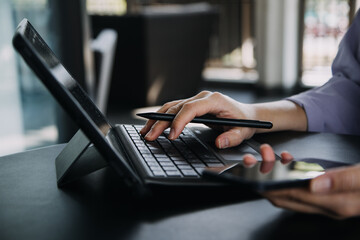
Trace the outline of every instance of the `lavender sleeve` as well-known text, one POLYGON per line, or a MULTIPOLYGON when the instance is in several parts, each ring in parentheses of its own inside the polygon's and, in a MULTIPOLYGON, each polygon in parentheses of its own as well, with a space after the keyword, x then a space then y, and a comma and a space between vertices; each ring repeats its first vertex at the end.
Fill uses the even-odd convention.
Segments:
POLYGON ((294 102, 303 107, 306 113, 308 122, 308 131, 319 132, 327 132, 360 135, 360 45, 360 14, 358 13, 349 29, 340 43, 338 53, 332 65, 332 78, 324 85, 288 98, 286 99, 294 102))

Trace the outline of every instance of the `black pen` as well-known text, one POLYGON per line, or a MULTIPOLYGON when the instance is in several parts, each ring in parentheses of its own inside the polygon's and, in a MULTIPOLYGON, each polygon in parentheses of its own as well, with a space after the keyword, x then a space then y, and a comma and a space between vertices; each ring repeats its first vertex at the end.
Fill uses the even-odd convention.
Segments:
MULTIPOLYGON (((240 119, 235 119, 219 118, 208 115, 203 115, 205 116, 196 117, 190 122, 195 123, 200 123, 212 125, 235 126, 241 127, 258 128, 264 128, 268 129, 272 128, 273 124, 271 122, 254 120, 240 119)), ((169 114, 153 112, 150 112, 146 113, 139 113, 135 115, 145 118, 154 120, 169 121, 173 121, 176 115, 174 114, 169 114)))

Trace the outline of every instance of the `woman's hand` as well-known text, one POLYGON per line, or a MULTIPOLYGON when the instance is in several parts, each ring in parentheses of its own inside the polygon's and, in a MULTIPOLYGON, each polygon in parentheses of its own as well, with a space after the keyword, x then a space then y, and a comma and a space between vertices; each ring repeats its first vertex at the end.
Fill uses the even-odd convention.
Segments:
MULTIPOLYGON (((326 215, 338 219, 343 219, 356 216, 360 216, 360 164, 356 165, 329 170, 324 174, 311 180, 309 188, 297 188, 277 190, 266 192, 262 195, 269 199, 272 204, 278 207, 301 212, 326 215)), ((275 161, 275 156, 272 148, 268 145, 261 145, 261 154, 264 161, 270 162, 275 161)), ((244 163, 250 166, 257 161, 252 155, 246 155, 244 158, 244 163)), ((284 151, 281 155, 282 161, 287 162, 292 160, 292 155, 284 151)))
POLYGON ((235 146, 241 143, 243 140, 251 138, 255 133, 271 131, 290 130, 305 131, 307 128, 307 121, 305 112, 300 106, 290 101, 285 100, 266 103, 252 104, 245 104, 237 102, 229 97, 217 92, 202 91, 195 96, 187 99, 174 101, 167 103, 160 108, 157 112, 176 114, 175 118, 172 122, 149 120, 145 125, 141 131, 146 140, 151 141, 155 140, 166 128, 170 127, 170 132, 168 138, 172 140, 176 139, 180 134, 184 128, 193 118, 207 114, 211 114, 217 117, 223 118, 244 119, 260 120, 271 121, 273 124, 273 128, 269 130, 261 129, 234 127, 222 127, 223 133, 219 135, 216 139, 215 145, 219 148, 226 148, 235 146))
MULTIPOLYGON (((240 103, 222 94, 215 92, 203 91, 195 96, 184 100, 173 101, 165 104, 157 111, 161 113, 167 113, 178 114, 172 122, 149 120, 145 125, 141 131, 141 134, 145 136, 145 139, 151 141, 156 139, 166 128, 170 127, 170 132, 168 138, 172 140, 176 139, 180 134, 186 125, 195 117, 207 114, 211 114, 217 117, 225 118, 244 119, 254 119, 256 118, 254 109, 249 105, 240 103)), ((239 144, 244 140, 252 137, 256 130, 252 128, 228 127, 222 127, 223 133, 217 137, 215 143, 218 148, 225 148, 235 146, 239 144)))

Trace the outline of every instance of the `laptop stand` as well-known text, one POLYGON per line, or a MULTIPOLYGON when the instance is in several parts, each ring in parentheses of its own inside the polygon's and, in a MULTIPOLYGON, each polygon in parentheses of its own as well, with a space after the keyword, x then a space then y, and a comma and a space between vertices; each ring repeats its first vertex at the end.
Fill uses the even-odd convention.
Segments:
POLYGON ((95 147, 88 139, 80 129, 67 144, 57 157, 55 161, 56 172, 57 178, 57 184, 59 188, 83 176, 107 166, 107 163, 95 147))

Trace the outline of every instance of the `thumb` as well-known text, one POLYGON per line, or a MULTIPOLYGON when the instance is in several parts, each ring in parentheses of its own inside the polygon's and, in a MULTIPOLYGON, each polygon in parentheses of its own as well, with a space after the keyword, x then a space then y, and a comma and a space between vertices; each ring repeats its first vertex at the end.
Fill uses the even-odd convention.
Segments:
POLYGON ((312 180, 310 184, 310 190, 315 193, 343 192, 348 191, 356 191, 360 190, 360 164, 357 165, 331 170, 320 176, 312 180))
POLYGON ((246 139, 250 138, 252 135, 247 128, 232 128, 227 131, 221 134, 216 138, 216 143, 215 141, 216 146, 220 149, 223 149, 236 146, 238 145, 246 139))

